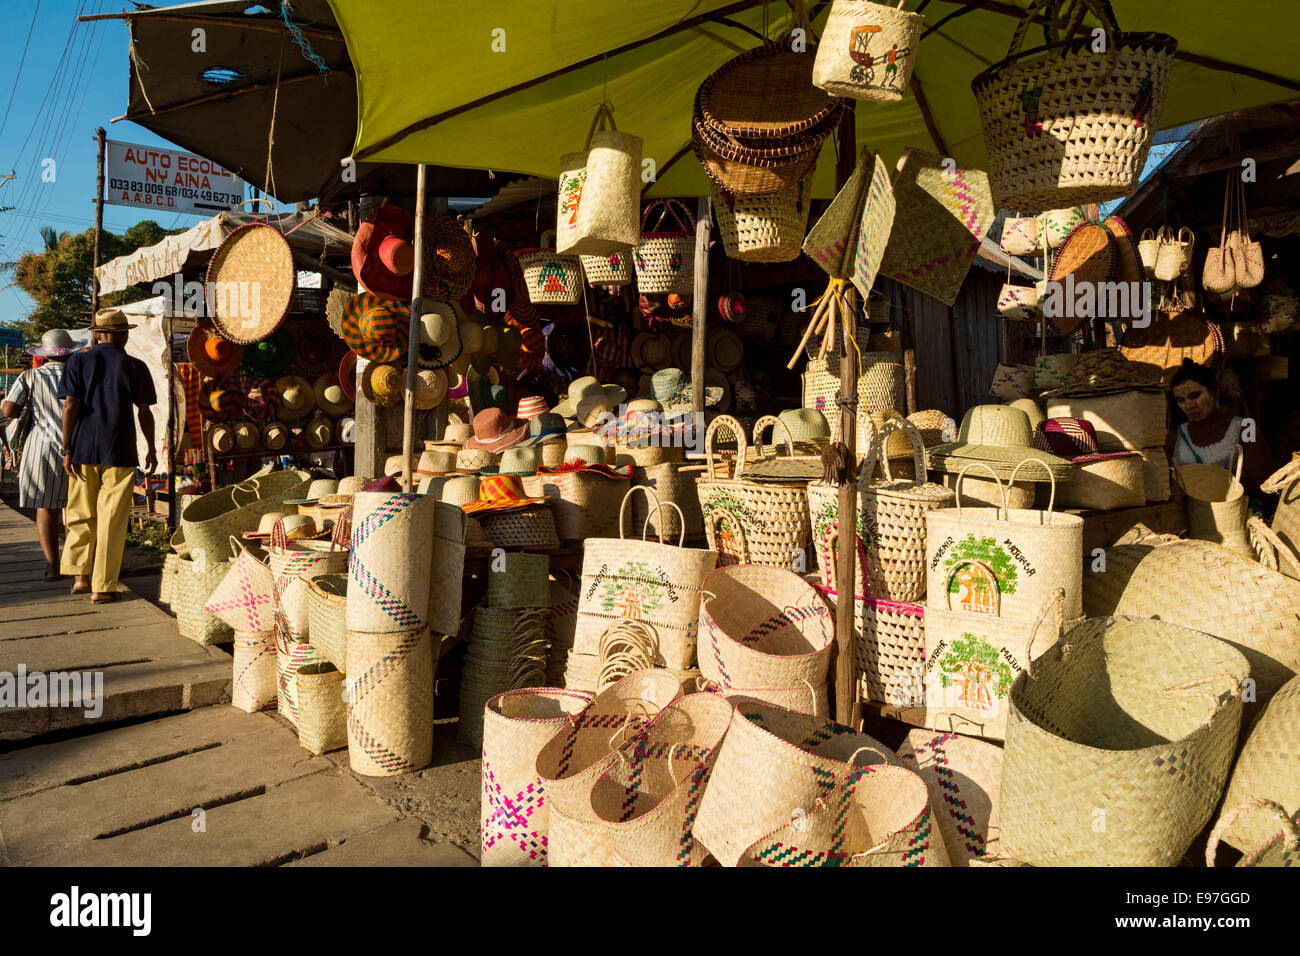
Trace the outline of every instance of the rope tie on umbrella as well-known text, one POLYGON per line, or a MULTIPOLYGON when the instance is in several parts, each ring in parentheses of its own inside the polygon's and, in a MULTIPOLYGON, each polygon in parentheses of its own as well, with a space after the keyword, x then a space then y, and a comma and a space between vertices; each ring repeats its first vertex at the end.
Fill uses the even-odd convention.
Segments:
POLYGON ((331 71, 327 64, 312 48, 304 33, 291 18, 292 8, 291 0, 283 0, 281 7, 281 15, 286 28, 305 59, 315 65, 319 73, 327 74, 331 71))

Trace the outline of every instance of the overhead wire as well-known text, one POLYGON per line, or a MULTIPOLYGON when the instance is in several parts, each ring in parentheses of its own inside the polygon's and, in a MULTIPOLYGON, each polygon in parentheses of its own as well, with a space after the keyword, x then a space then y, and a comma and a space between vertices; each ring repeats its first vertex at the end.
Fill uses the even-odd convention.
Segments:
POLYGON ((14 81, 4 115, 3 120, 0 120, 0 136, 4 132, 21 78, 23 69, 39 11, 41 0, 37 0, 24 44, 14 81))

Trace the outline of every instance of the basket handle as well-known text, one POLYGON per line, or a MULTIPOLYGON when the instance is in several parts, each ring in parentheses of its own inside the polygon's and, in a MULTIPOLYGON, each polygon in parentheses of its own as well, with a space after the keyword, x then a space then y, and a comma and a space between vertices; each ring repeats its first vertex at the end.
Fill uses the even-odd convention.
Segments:
POLYGON ((1150 228, 1145 228, 1140 236, 1140 241, 1145 241, 1154 240, 1156 237, 1154 230, 1150 228))
POLYGON ((695 229, 695 219, 686 206, 678 200, 674 199, 656 200, 648 202, 643 212, 641 232, 659 232, 665 219, 670 213, 680 228, 682 233, 692 233, 695 229), (657 208, 661 211, 654 229, 646 229, 650 214, 657 208))
POLYGON ((550 251, 554 252, 556 248, 556 230, 552 229, 548 229, 541 234, 539 242, 539 248, 544 251, 550 251))
POLYGON ((1039 629, 1049 610, 1055 610, 1056 626, 1056 639, 1053 644, 1060 644, 1064 635, 1064 611, 1065 593, 1064 588, 1058 587, 1043 603, 1030 627, 1025 650, 1025 671, 1029 677, 1033 678, 1033 648, 1036 642, 1039 629))
POLYGON ((1187 253, 1189 257, 1193 254, 1194 248, 1194 233, 1188 226, 1181 226, 1176 237, 1179 244, 1187 246, 1187 253), (1187 233, 1187 237, 1184 241, 1183 234, 1187 233))
POLYGON ((998 486, 1000 492, 1001 504, 998 514, 1004 521, 1008 515, 1008 503, 1006 487, 1002 483, 999 477, 992 467, 982 462, 974 461, 965 466, 959 473, 954 486, 954 491, 957 501, 958 517, 962 516, 961 486, 966 474, 971 468, 980 467, 988 471, 998 486))
POLYGON ((888 480, 892 480, 888 462, 888 456, 884 452, 885 439, 891 431, 901 431, 909 440, 912 446, 915 476, 910 487, 918 487, 926 482, 926 466, 923 441, 915 425, 899 414, 897 417, 887 419, 878 432, 877 439, 881 445, 881 459, 884 464, 885 475, 888 480))
POLYGON ((1222 696, 1201 688, 1206 684, 1218 680, 1227 680, 1231 686, 1229 696, 1235 695, 1240 697, 1241 691, 1240 683, 1229 673, 1223 672, 1170 687, 1165 689, 1162 693, 1164 697, 1172 699, 1190 696, 1202 696, 1212 701, 1213 707, 1202 723, 1208 723, 1219 711, 1223 704, 1222 696))
MULTIPOLYGON (((684 548, 685 519, 683 511, 675 502, 669 501, 656 502, 654 510, 648 514, 643 529, 642 541, 645 541, 650 522, 655 515, 660 513, 665 506, 672 508, 677 512, 679 521, 679 537, 678 548, 684 548)), ((660 538, 662 544, 662 531, 660 531, 660 538)))
POLYGON ((283 553, 287 550, 288 544, 287 534, 284 526, 283 517, 275 521, 272 531, 270 541, 270 550, 277 553, 283 553))
POLYGON ((619 539, 624 541, 624 521, 627 507, 635 492, 640 491, 644 493, 647 499, 647 508, 658 508, 658 498, 648 486, 640 485, 633 485, 625 495, 620 506, 619 515, 619 539))
POLYGON ((353 506, 348 506, 335 520, 330 540, 330 551, 345 550, 350 550, 350 541, 346 539, 343 533, 344 528, 350 526, 353 513, 353 506))
POLYGON ((988 563, 977 559, 962 559, 954 564, 945 582, 945 592, 948 610, 953 610, 951 606, 952 583, 960 569, 968 565, 974 566, 984 569, 994 583, 995 607, 993 616, 1001 619, 1001 593, 997 575, 988 563))
POLYGON ((752 436, 759 457, 763 456, 766 448, 765 443, 761 441, 763 432, 768 428, 772 427, 773 443, 773 456, 778 456, 777 448, 776 427, 780 427, 784 433, 787 450, 789 455, 794 455, 794 446, 791 434, 787 425, 775 416, 768 415, 760 417, 754 424, 752 436))
POLYGON ((1228 465, 1228 469, 1234 480, 1237 484, 1241 484, 1241 478, 1244 459, 1244 447, 1239 443, 1235 443, 1231 452, 1228 465))
POLYGON ((1293 479, 1300 478, 1300 458, 1295 458, 1285 464, 1266 479, 1261 485, 1261 491, 1271 494, 1283 492, 1293 479))
POLYGON ((719 521, 724 520, 728 522, 732 533, 738 543, 738 564, 751 564, 750 551, 744 531, 738 519, 730 509, 723 507, 714 508, 706 527, 706 534, 711 550, 716 551, 720 556, 723 552, 717 541, 717 528, 719 521))
POLYGON ((1205 859, 1207 867, 1214 868, 1217 848, 1225 831, 1245 812, 1253 810, 1260 810, 1273 817, 1281 826, 1286 849, 1291 852, 1300 847, 1300 825, 1291 816, 1283 806, 1273 801, 1252 796, 1244 803, 1238 805, 1223 813, 1211 832, 1207 842, 1205 859))
POLYGON ((584 149, 589 150, 596 131, 605 131, 607 127, 617 133, 617 129, 613 115, 613 105, 608 101, 603 101, 598 107, 587 136, 584 149))
POLYGON ((713 471, 714 459, 714 453, 713 449, 715 432, 720 428, 724 426, 734 434, 737 444, 737 475, 743 469, 747 448, 747 443, 743 429, 738 420, 731 416, 725 415, 719 415, 707 428, 705 436, 705 450, 707 469, 707 479, 712 480, 718 477, 713 471))
POLYGON ((1012 57, 1020 51, 1035 15, 1041 13, 1044 17, 1043 29, 1045 42, 1049 44, 1069 39, 1081 24, 1085 13, 1091 11, 1102 24, 1108 34, 1117 34, 1119 30, 1113 11, 1108 0, 1064 0, 1068 15, 1064 20, 1064 29, 1061 29, 1061 0, 1036 0, 1025 11, 1016 28, 1007 56, 1012 57))
POLYGON ((890 764, 890 759, 888 755, 879 748, 873 745, 865 745, 856 749, 846 762, 848 765, 857 769, 854 763, 858 755, 864 751, 874 753, 881 758, 886 765, 890 764))
MULTIPOLYGON (((1047 518, 1046 524, 1051 527, 1055 503, 1057 481, 1049 466, 1040 459, 1032 458, 1025 458, 1020 461, 1013 470, 1012 475, 1008 483, 1008 488, 1013 484, 1021 468, 1028 463, 1035 463, 1041 466, 1047 472, 1051 485, 1051 489, 1048 506, 1045 513, 1047 518)), ((1004 489, 1004 501, 1006 493, 1004 489)))

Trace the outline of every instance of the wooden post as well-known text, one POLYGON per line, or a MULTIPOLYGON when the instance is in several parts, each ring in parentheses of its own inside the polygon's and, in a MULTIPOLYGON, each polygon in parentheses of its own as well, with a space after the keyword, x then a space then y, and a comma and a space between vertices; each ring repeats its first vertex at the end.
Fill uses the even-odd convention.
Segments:
MULTIPOLYGON (((855 414, 858 386, 857 353, 847 341, 849 331, 856 335, 858 306, 856 291, 850 284, 841 300, 844 334, 840 336, 840 361, 841 399, 853 405, 839 409, 840 432, 838 438, 846 448, 846 479, 838 493, 838 535, 836 640, 837 650, 835 677, 835 720, 856 729, 861 705, 856 705, 854 641, 857 543, 856 539, 857 489, 853 480, 856 461, 856 427, 855 414)), ((845 111, 839 129, 839 161, 837 169, 837 187, 842 188, 852 173, 857 157, 855 112, 851 104, 845 111)))
POLYGON ((100 264, 101 248, 101 237, 103 229, 103 220, 106 144, 106 131, 102 126, 96 129, 97 151, 97 178, 95 224, 93 246, 91 307, 92 319, 99 306, 99 282, 95 271, 100 264))
POLYGON ((426 173, 427 167, 423 164, 418 164, 417 172, 414 248, 413 289, 409 323, 407 367, 404 406, 403 434, 402 487, 405 492, 411 492, 413 483, 413 467, 411 462, 414 442, 414 393, 418 369, 418 351, 420 322, 422 311, 421 297, 423 276, 424 230, 426 173))
POLYGON ((918 410, 916 351, 915 344, 915 318, 910 309, 906 309, 903 314, 900 324, 905 384, 905 405, 904 414, 909 415, 918 410))
POLYGON ((171 305, 167 304, 162 324, 165 343, 165 359, 167 363, 167 427, 168 463, 167 477, 168 511, 167 523, 169 534, 175 531, 179 514, 176 475, 177 440, 174 366, 173 355, 173 327, 171 305))
POLYGON ((692 428, 699 430, 703 425, 705 387, 709 269, 709 251, 711 236, 711 200, 706 197, 700 197, 697 207, 696 238, 694 254, 694 280, 692 310, 692 342, 691 359, 692 405, 693 415, 692 428))

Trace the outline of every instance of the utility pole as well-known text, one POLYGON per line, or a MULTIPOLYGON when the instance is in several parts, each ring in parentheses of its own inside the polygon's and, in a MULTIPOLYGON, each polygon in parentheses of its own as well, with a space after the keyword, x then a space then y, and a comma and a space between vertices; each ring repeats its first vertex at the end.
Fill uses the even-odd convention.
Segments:
POLYGON ((103 228, 103 218, 105 175, 106 131, 102 126, 96 129, 97 153, 97 179, 96 206, 92 272, 91 320, 99 307, 99 284, 96 273, 100 261, 101 239, 103 228))

